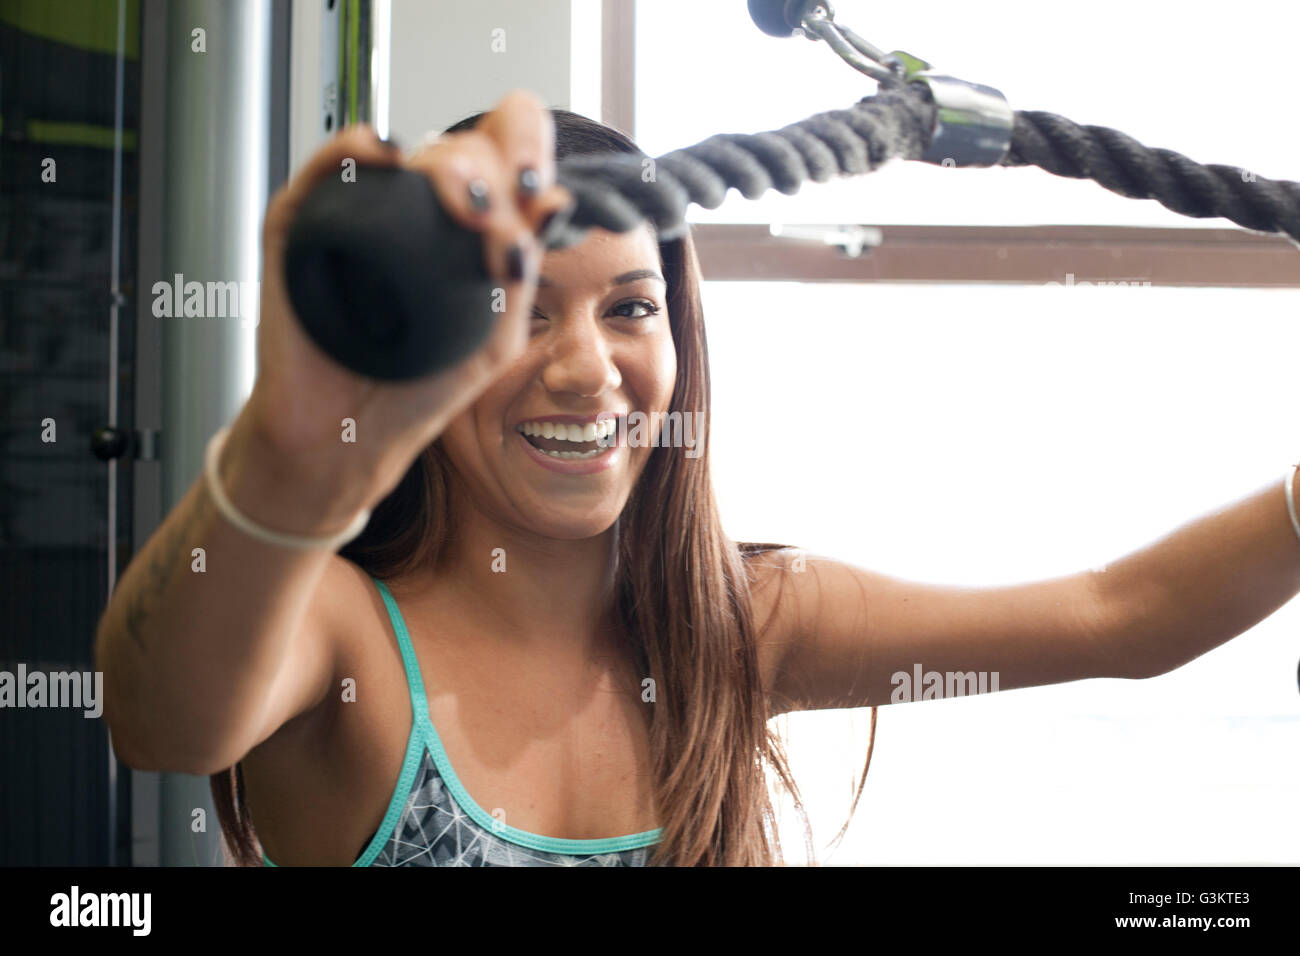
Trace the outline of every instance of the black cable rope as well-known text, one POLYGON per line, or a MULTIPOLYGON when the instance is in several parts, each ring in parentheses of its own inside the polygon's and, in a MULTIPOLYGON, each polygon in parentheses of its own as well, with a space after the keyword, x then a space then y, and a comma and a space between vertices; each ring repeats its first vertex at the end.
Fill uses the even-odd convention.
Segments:
POLYGON ((1300 244, 1300 183, 1267 179, 1235 166, 1200 164, 1175 151, 1147 147, 1121 132, 1106 127, 1082 126, 1056 114, 1034 111, 1016 111, 1011 148, 1000 166, 1036 166, 1059 176, 1093 180, 1106 188, 1128 198, 1155 200, 1175 212, 1194 218, 1222 217, 1253 231, 1285 234, 1300 244))
MULTIPOLYGON (((774 131, 751 134, 721 134, 654 159, 628 154, 567 157, 557 165, 557 181, 574 193, 574 206, 549 226, 544 239, 550 249, 573 245, 589 227, 599 226, 615 232, 627 231, 648 218, 665 239, 677 238, 685 229, 685 213, 691 202, 710 209, 718 207, 731 187, 752 200, 770 189, 793 195, 803 183, 872 172, 892 158, 919 160, 932 140, 936 108, 926 84, 906 83, 860 100, 852 109, 824 112, 774 131)), ((1287 235, 1300 247, 1300 183, 1270 180, 1237 167, 1199 164, 1174 151, 1149 148, 1115 129, 1079 125, 1054 113, 1016 111, 1010 149, 999 165, 1010 167, 1032 165, 1063 177, 1090 179, 1127 198, 1153 199, 1175 212, 1194 218, 1222 217, 1252 231, 1287 235)))

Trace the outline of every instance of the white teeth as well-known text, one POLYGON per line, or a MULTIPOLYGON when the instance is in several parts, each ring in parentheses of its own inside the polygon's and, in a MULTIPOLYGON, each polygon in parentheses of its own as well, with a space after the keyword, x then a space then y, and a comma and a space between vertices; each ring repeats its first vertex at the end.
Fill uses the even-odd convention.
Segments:
POLYGON ((610 450, 608 449, 598 449, 586 452, 553 451, 549 451, 538 449, 542 453, 554 458, 567 459, 591 459, 610 450))
POLYGON ((606 418, 593 423, 587 423, 582 425, 547 422, 526 422, 516 427, 523 435, 576 442, 586 442, 599 441, 615 434, 618 426, 616 418, 606 418))

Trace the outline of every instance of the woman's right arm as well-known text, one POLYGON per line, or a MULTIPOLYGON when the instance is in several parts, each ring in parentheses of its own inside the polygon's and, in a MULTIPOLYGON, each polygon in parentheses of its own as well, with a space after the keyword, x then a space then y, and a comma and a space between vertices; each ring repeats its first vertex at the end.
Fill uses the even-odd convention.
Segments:
MULTIPOLYGON (((283 273, 284 241, 299 205, 324 175, 338 175, 342 162, 393 166, 403 160, 364 126, 346 129, 324 146, 269 204, 263 232, 264 264, 258 343, 258 375, 252 394, 232 426, 218 463, 219 482, 236 510, 265 528, 302 536, 327 536, 348 526, 359 511, 376 506, 399 482, 413 460, 523 351, 542 250, 535 233, 569 197, 554 181, 553 121, 535 96, 518 91, 507 96, 474 130, 439 139, 404 164, 428 175, 446 211, 463 224, 482 233, 488 270, 506 291, 506 305, 485 345, 458 366, 419 381, 393 384, 365 380, 327 359, 304 334, 288 300, 283 273), (471 205, 467 186, 473 178, 487 181, 491 202, 486 210, 471 205), (519 244, 527 267, 522 281, 508 278, 507 249, 519 244), (518 193, 519 170, 534 167, 542 186, 533 196, 518 193), (354 421, 355 441, 342 442, 342 419, 354 421)), ((201 476, 130 563, 101 618, 95 641, 96 669, 104 673, 104 713, 118 757, 134 768, 208 774, 230 767, 292 718, 316 708, 331 691, 337 636, 365 609, 349 603, 349 566, 327 549, 296 551, 249 537, 220 515, 201 476)))
MULTIPOLYGON (((219 514, 201 477, 129 565, 101 621, 97 637, 98 668, 105 674, 105 714, 118 756, 134 768, 206 774, 231 766, 293 716, 314 708, 329 690, 333 669, 333 635, 347 625, 348 609, 330 598, 347 590, 337 582, 344 561, 328 550, 299 551, 268 544, 242 533, 219 514), (201 566, 194 552, 203 549, 201 566)), ((233 425, 219 464, 220 481, 235 509, 262 525, 308 535, 326 535, 345 527, 357 511, 368 505, 355 486, 332 487, 321 475, 302 474, 259 435, 246 409, 233 425)))

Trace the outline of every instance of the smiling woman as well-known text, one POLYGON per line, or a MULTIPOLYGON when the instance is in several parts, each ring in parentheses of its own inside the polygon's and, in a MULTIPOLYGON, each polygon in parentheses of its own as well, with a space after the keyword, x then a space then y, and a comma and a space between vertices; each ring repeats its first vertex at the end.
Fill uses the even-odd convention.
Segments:
POLYGON ((576 153, 641 153, 623 134, 517 92, 404 161, 431 176, 450 212, 478 228, 507 305, 484 348, 460 366, 418 382, 376 383, 336 365, 310 345, 287 302, 282 275, 283 238, 297 201, 344 156, 375 165, 402 161, 361 128, 339 133, 267 210, 257 385, 237 421, 210 444, 209 467, 132 564, 101 621, 96 647, 114 748, 133 767, 207 774, 236 861, 306 865, 763 865, 783 859, 766 771, 802 804, 770 717, 793 711, 868 707, 873 718, 903 682, 948 686, 1000 691, 1100 677, 1143 679, 1172 670, 1254 626, 1300 591, 1300 522, 1288 517, 1295 493, 1280 481, 1100 570, 993 589, 923 585, 771 544, 735 543, 721 527, 705 429, 691 453, 673 438, 634 439, 630 422, 705 422, 712 396, 696 256, 689 233, 667 242, 644 226, 617 235, 595 230, 581 243, 540 256, 537 237, 555 212, 554 160, 576 153), (210 555, 203 574, 180 574, 195 546, 210 555))
MULTIPOLYGON (((709 409, 709 376, 696 260, 690 238, 660 243, 649 225, 624 235, 595 231, 580 245, 547 254, 541 266, 529 340, 522 355, 427 447, 341 557, 383 585, 384 610, 370 631, 372 657, 400 658, 383 625, 390 620, 402 652, 414 720, 397 789, 366 814, 382 820, 356 856, 359 864, 762 864, 778 861, 764 769, 770 766, 798 798, 778 740, 767 727, 771 710, 763 678, 776 650, 759 637, 772 604, 751 599, 751 586, 777 566, 755 563, 778 545, 733 544, 722 531, 703 450, 659 440, 627 441, 629 419, 704 421, 709 409), (487 709, 491 700, 517 700, 520 714, 475 722, 459 711, 487 709), (449 701, 431 695, 423 722, 422 669, 449 701), (507 779, 491 766, 520 751, 507 779), (549 742, 532 727, 539 718, 554 734, 549 742), (554 772, 560 764, 582 769, 582 777, 554 772), (585 802, 572 796, 574 786, 591 792, 585 802), (512 790, 534 797, 510 802, 512 790)), ((212 778, 223 828, 240 863, 257 861, 249 804, 267 825, 258 834, 295 863, 313 858, 273 824, 289 814, 273 805, 292 787, 284 765, 256 754, 212 778)), ((574 153, 639 152, 621 133, 573 113, 554 109, 557 160, 574 153)), ((360 702, 339 709, 348 722, 368 721, 360 702)), ((387 740, 386 766, 401 754, 400 735, 387 740)), ((450 128, 453 134, 476 126, 481 114, 450 128)), ((389 789, 399 773, 377 778, 389 789)))

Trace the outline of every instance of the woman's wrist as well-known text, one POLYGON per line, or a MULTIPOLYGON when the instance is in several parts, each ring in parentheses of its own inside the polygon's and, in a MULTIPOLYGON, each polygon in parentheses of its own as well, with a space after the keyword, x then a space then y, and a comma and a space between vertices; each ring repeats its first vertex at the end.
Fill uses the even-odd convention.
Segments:
POLYGON ((217 462, 216 477, 228 501, 238 513, 261 527, 286 534, 310 537, 324 537, 348 529, 360 513, 371 508, 379 496, 373 489, 373 478, 353 447, 346 446, 287 452, 260 428, 247 409, 231 425, 217 462))

